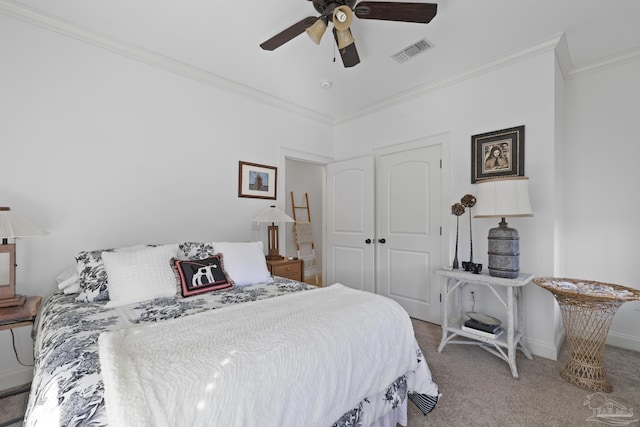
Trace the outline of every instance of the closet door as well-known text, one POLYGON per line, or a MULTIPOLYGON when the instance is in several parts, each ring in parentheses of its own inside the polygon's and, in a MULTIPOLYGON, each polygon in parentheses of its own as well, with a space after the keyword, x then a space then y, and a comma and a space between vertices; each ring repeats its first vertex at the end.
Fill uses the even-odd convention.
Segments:
POLYGON ((441 234, 442 216, 441 194, 442 190, 441 155, 441 144, 379 155, 376 174, 377 184, 376 196, 378 200, 376 221, 377 227, 377 279, 378 293, 393 299, 403 306, 412 317, 435 323, 440 323, 440 281, 435 275, 433 271, 441 266, 442 238, 441 234))
POLYGON ((374 261, 375 263, 374 226, 374 160, 371 156, 327 164, 327 193, 326 197, 327 227, 326 235, 327 245, 325 265, 327 277, 324 282, 328 285, 338 283, 360 290, 375 292, 374 261))

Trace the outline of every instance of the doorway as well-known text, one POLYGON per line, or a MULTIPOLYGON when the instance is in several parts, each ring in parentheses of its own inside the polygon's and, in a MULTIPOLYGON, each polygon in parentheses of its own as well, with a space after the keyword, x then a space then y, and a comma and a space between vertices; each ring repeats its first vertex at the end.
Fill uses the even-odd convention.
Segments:
MULTIPOLYGON (((296 216, 298 220, 304 222, 311 219, 311 232, 313 239, 315 258, 315 266, 321 272, 316 276, 310 277, 304 276, 304 282, 318 286, 322 286, 323 252, 323 242, 324 222, 323 207, 324 185, 324 165, 296 159, 286 158, 285 163, 286 178, 285 187, 285 213, 294 218, 291 195, 293 193, 296 207, 306 205, 306 200, 308 196, 309 215, 306 211, 297 210, 296 216)), ((286 257, 297 257, 298 253, 293 231, 293 224, 286 224, 286 257)))

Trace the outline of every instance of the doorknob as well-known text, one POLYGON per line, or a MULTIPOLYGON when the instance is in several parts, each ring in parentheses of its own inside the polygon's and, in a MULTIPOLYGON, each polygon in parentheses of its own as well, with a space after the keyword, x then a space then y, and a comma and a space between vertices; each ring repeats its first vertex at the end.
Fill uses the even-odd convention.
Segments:
POLYGON ((370 239, 366 239, 365 242, 367 244, 371 244, 372 242, 372 240, 370 239))
POLYGON ((385 244, 386 243, 386 239, 384 238, 380 238, 382 239, 378 239, 378 242, 382 244, 385 244))

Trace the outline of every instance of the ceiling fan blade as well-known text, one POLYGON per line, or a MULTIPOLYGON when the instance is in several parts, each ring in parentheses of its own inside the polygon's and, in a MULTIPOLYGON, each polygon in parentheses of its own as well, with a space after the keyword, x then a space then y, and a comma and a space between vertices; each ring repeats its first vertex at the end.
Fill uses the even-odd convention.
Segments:
MULTIPOLYGON (((338 49, 345 68, 352 67, 360 63, 360 59, 354 42, 341 49, 338 49)), ((333 27, 333 33, 337 44, 338 42, 338 37, 337 30, 333 27)), ((350 32, 350 29, 345 30, 350 32)))
POLYGON ((357 4, 354 11, 357 17, 361 19, 387 20, 392 21, 423 23, 429 23, 437 13, 437 4, 429 3, 391 2, 375 2, 365 1, 357 4))
POLYGON ((282 31, 259 45, 263 49, 272 51, 296 37, 304 32, 307 28, 315 23, 318 17, 309 16, 303 19, 282 31))

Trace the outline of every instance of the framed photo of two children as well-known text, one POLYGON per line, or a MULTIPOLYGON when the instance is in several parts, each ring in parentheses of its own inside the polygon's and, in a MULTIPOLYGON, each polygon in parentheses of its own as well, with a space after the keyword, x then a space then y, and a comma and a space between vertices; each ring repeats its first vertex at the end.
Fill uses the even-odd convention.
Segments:
POLYGON ((524 125, 520 126, 471 136, 471 160, 471 183, 487 179, 504 177, 519 176, 524 176, 524 125))

